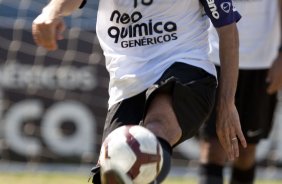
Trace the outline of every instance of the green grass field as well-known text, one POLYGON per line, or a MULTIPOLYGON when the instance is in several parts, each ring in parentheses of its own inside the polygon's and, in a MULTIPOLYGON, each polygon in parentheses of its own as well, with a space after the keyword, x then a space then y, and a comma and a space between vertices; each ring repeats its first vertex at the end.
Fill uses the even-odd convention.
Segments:
MULTIPOLYGON (((86 176, 75 174, 48 173, 19 173, 15 174, 7 173, 0 173, 0 183, 3 184, 85 184, 90 184, 90 182, 88 183, 88 177, 86 176)), ((170 178, 163 184, 195 184, 197 183, 195 179, 177 178, 170 178)), ((257 181, 256 184, 282 184, 282 180, 278 181, 257 181)))

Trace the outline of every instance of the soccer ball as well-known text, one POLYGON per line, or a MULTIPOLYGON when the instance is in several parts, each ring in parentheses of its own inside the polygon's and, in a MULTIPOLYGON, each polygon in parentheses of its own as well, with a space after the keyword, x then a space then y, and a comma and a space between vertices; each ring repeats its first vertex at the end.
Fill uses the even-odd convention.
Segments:
POLYGON ((134 125, 132 126, 123 126, 116 129, 107 136, 102 145, 99 159, 99 163, 103 169, 114 169, 129 177, 133 182, 133 184, 140 184, 149 183, 153 181, 159 173, 163 163, 163 153, 162 148, 157 139, 155 135, 147 129, 141 126, 134 125))

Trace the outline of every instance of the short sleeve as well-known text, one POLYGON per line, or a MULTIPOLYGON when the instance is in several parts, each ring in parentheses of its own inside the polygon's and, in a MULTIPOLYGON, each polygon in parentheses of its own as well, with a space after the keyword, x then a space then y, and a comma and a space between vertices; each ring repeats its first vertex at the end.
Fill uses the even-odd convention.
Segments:
POLYGON ((241 15, 239 13, 235 8, 233 5, 232 0, 200 0, 204 8, 205 12, 210 19, 214 26, 215 27, 220 27, 231 24, 235 22, 237 22, 241 19, 241 15))

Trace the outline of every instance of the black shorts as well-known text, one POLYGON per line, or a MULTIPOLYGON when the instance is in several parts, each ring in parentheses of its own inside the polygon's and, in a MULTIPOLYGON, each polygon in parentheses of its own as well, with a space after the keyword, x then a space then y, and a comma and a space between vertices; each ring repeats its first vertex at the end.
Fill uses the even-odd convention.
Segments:
MULTIPOLYGON (((259 142, 262 138, 267 138, 270 132, 272 125, 272 120, 277 99, 276 98, 276 94, 272 95, 268 95, 266 91, 268 84, 266 83, 266 79, 268 70, 265 69, 261 70, 239 70, 239 75, 237 87, 235 103, 239 114, 242 130, 246 139, 248 143, 255 144, 259 142)), ((201 134, 204 138, 215 137, 216 133, 215 121, 216 117, 214 110, 209 120, 205 124, 201 130, 201 134)), ((217 67, 218 72, 219 74, 219 67, 217 67)))
POLYGON ((168 93, 172 96, 173 108, 182 131, 182 135, 181 140, 176 144, 178 144, 191 137, 195 134, 211 112, 215 99, 215 91, 217 83, 216 78, 202 69, 183 63, 177 62, 168 68, 161 77, 154 85, 145 91, 130 98, 124 100, 112 106, 109 110, 106 118, 103 139, 113 130, 120 126, 125 125, 140 124, 145 116, 149 105, 155 94, 162 92, 168 93))

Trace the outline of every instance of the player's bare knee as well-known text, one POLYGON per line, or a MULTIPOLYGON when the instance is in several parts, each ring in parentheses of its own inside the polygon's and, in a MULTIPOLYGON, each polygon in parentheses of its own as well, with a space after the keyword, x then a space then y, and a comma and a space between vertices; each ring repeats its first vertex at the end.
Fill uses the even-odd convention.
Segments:
POLYGON ((157 136, 162 138, 166 140, 170 143, 171 147, 173 145, 180 139, 181 135, 181 130, 177 123, 175 126, 171 126, 170 127, 171 123, 168 123, 168 121, 162 118, 148 118, 150 119, 145 119, 144 126, 150 130, 157 136))
POLYGON ((179 125, 177 118, 173 109, 171 100, 171 96, 165 93, 160 93, 156 95, 155 95, 150 104, 145 118, 144 123, 145 127, 149 129, 153 132, 158 136, 163 138, 169 142, 171 146, 177 143, 177 142, 180 138, 182 134, 182 131, 179 125))

